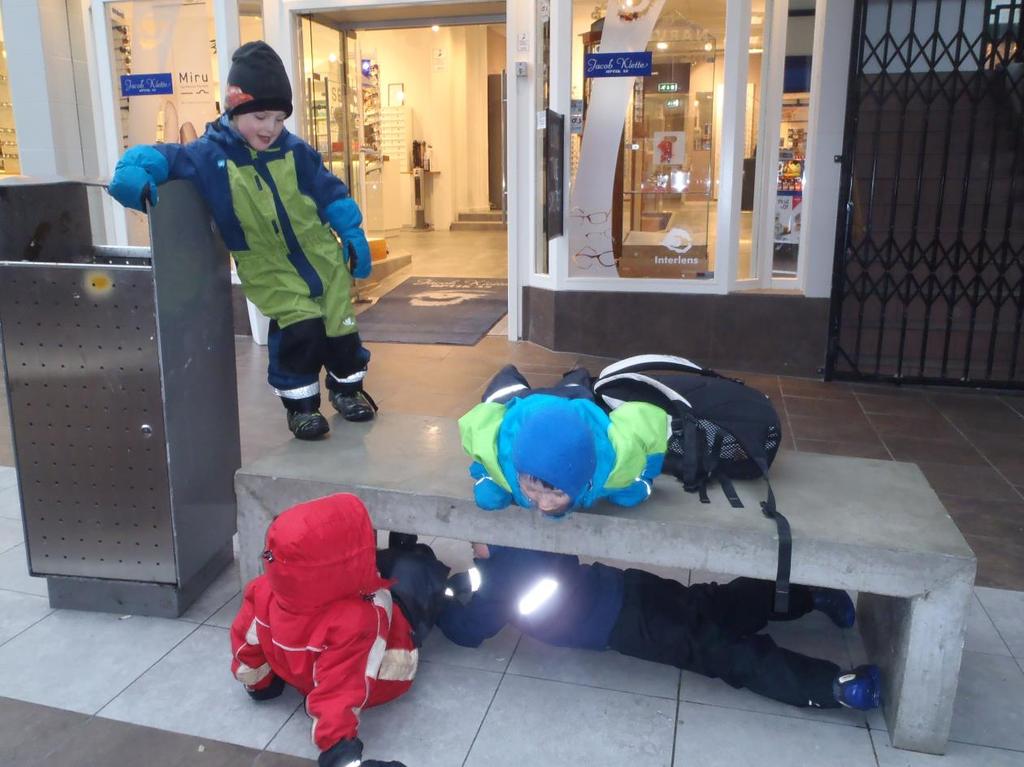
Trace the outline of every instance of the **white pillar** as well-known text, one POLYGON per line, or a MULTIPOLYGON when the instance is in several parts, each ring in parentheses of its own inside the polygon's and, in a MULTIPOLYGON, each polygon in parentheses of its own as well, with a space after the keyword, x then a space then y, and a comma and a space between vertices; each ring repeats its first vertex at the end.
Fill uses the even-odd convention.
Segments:
POLYGON ((746 94, 751 18, 751 0, 730 0, 727 7, 721 141, 720 150, 720 182, 717 212, 715 267, 716 275, 728 274, 728 279, 717 278, 718 292, 725 293, 735 282, 738 258, 745 129, 746 94))
POLYGON ((803 223, 800 247, 800 258, 803 262, 804 292, 807 297, 826 297, 830 295, 834 258, 841 166, 833 157, 842 154, 845 123, 854 4, 843 0, 817 0, 812 63, 807 158, 803 204, 803 223))
POLYGON ((225 102, 224 95, 227 88, 227 78, 231 63, 231 55, 239 46, 240 42, 238 4, 237 0, 214 0, 213 5, 217 51, 218 70, 220 90, 219 101, 223 110, 225 102))
POLYGON ((22 174, 33 176, 55 176, 82 177, 84 169, 75 84, 75 78, 66 7, 63 0, 0 0, 10 86, 22 174))

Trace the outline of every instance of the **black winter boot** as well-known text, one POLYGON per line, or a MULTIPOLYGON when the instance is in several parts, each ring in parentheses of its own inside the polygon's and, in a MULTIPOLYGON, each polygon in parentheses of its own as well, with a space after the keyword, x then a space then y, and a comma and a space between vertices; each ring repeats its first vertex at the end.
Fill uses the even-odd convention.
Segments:
POLYGON ((346 421, 359 422, 368 421, 373 419, 378 408, 373 400, 363 390, 359 390, 349 393, 337 391, 331 392, 330 397, 331 404, 346 421))
POLYGON ((296 438, 303 440, 316 440, 329 432, 329 424, 325 417, 318 411, 307 413, 289 411, 287 415, 288 427, 296 438))

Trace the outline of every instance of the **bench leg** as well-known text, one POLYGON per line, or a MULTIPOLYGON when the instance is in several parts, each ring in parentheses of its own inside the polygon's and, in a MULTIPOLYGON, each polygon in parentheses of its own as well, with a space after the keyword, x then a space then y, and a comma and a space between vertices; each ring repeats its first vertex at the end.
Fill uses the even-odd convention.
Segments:
POLYGON ((236 482, 237 513, 237 528, 239 540, 239 568, 242 587, 262 573, 262 561, 258 554, 263 551, 266 532, 269 523, 274 517, 274 513, 266 507, 262 500, 247 487, 236 482))
POLYGON ((973 584, 973 573, 956 576, 941 588, 910 598, 897 598, 860 593, 858 601, 858 622, 869 659, 880 666, 883 674, 885 715, 893 747, 934 754, 944 754, 947 745, 964 643, 967 617, 973 584))

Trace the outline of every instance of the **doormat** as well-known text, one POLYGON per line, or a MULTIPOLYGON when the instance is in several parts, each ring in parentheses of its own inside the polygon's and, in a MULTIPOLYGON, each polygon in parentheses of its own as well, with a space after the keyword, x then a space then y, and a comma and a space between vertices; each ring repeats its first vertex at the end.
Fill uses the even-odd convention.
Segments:
POLYGON ((475 345, 507 312, 507 281, 503 279, 431 277, 410 277, 383 296, 372 307, 357 316, 360 337, 363 341, 432 344, 475 345))

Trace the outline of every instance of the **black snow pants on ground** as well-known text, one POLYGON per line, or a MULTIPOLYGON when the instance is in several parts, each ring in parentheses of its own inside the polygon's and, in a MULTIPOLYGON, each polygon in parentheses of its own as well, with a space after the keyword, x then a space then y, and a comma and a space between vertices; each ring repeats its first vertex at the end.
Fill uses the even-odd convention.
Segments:
POLYGON ((761 695, 796 706, 831 708, 840 706, 834 699, 832 685, 840 668, 834 663, 809 657, 780 647, 767 635, 757 633, 771 620, 793 620, 813 610, 811 591, 805 587, 794 585, 791 592, 789 612, 781 616, 772 612, 774 586, 772 582, 740 577, 727 584, 707 583, 688 586, 640 570, 626 570, 623 608, 609 638, 609 647, 626 655, 670 665, 707 676, 720 678, 735 688, 747 688, 761 695))

